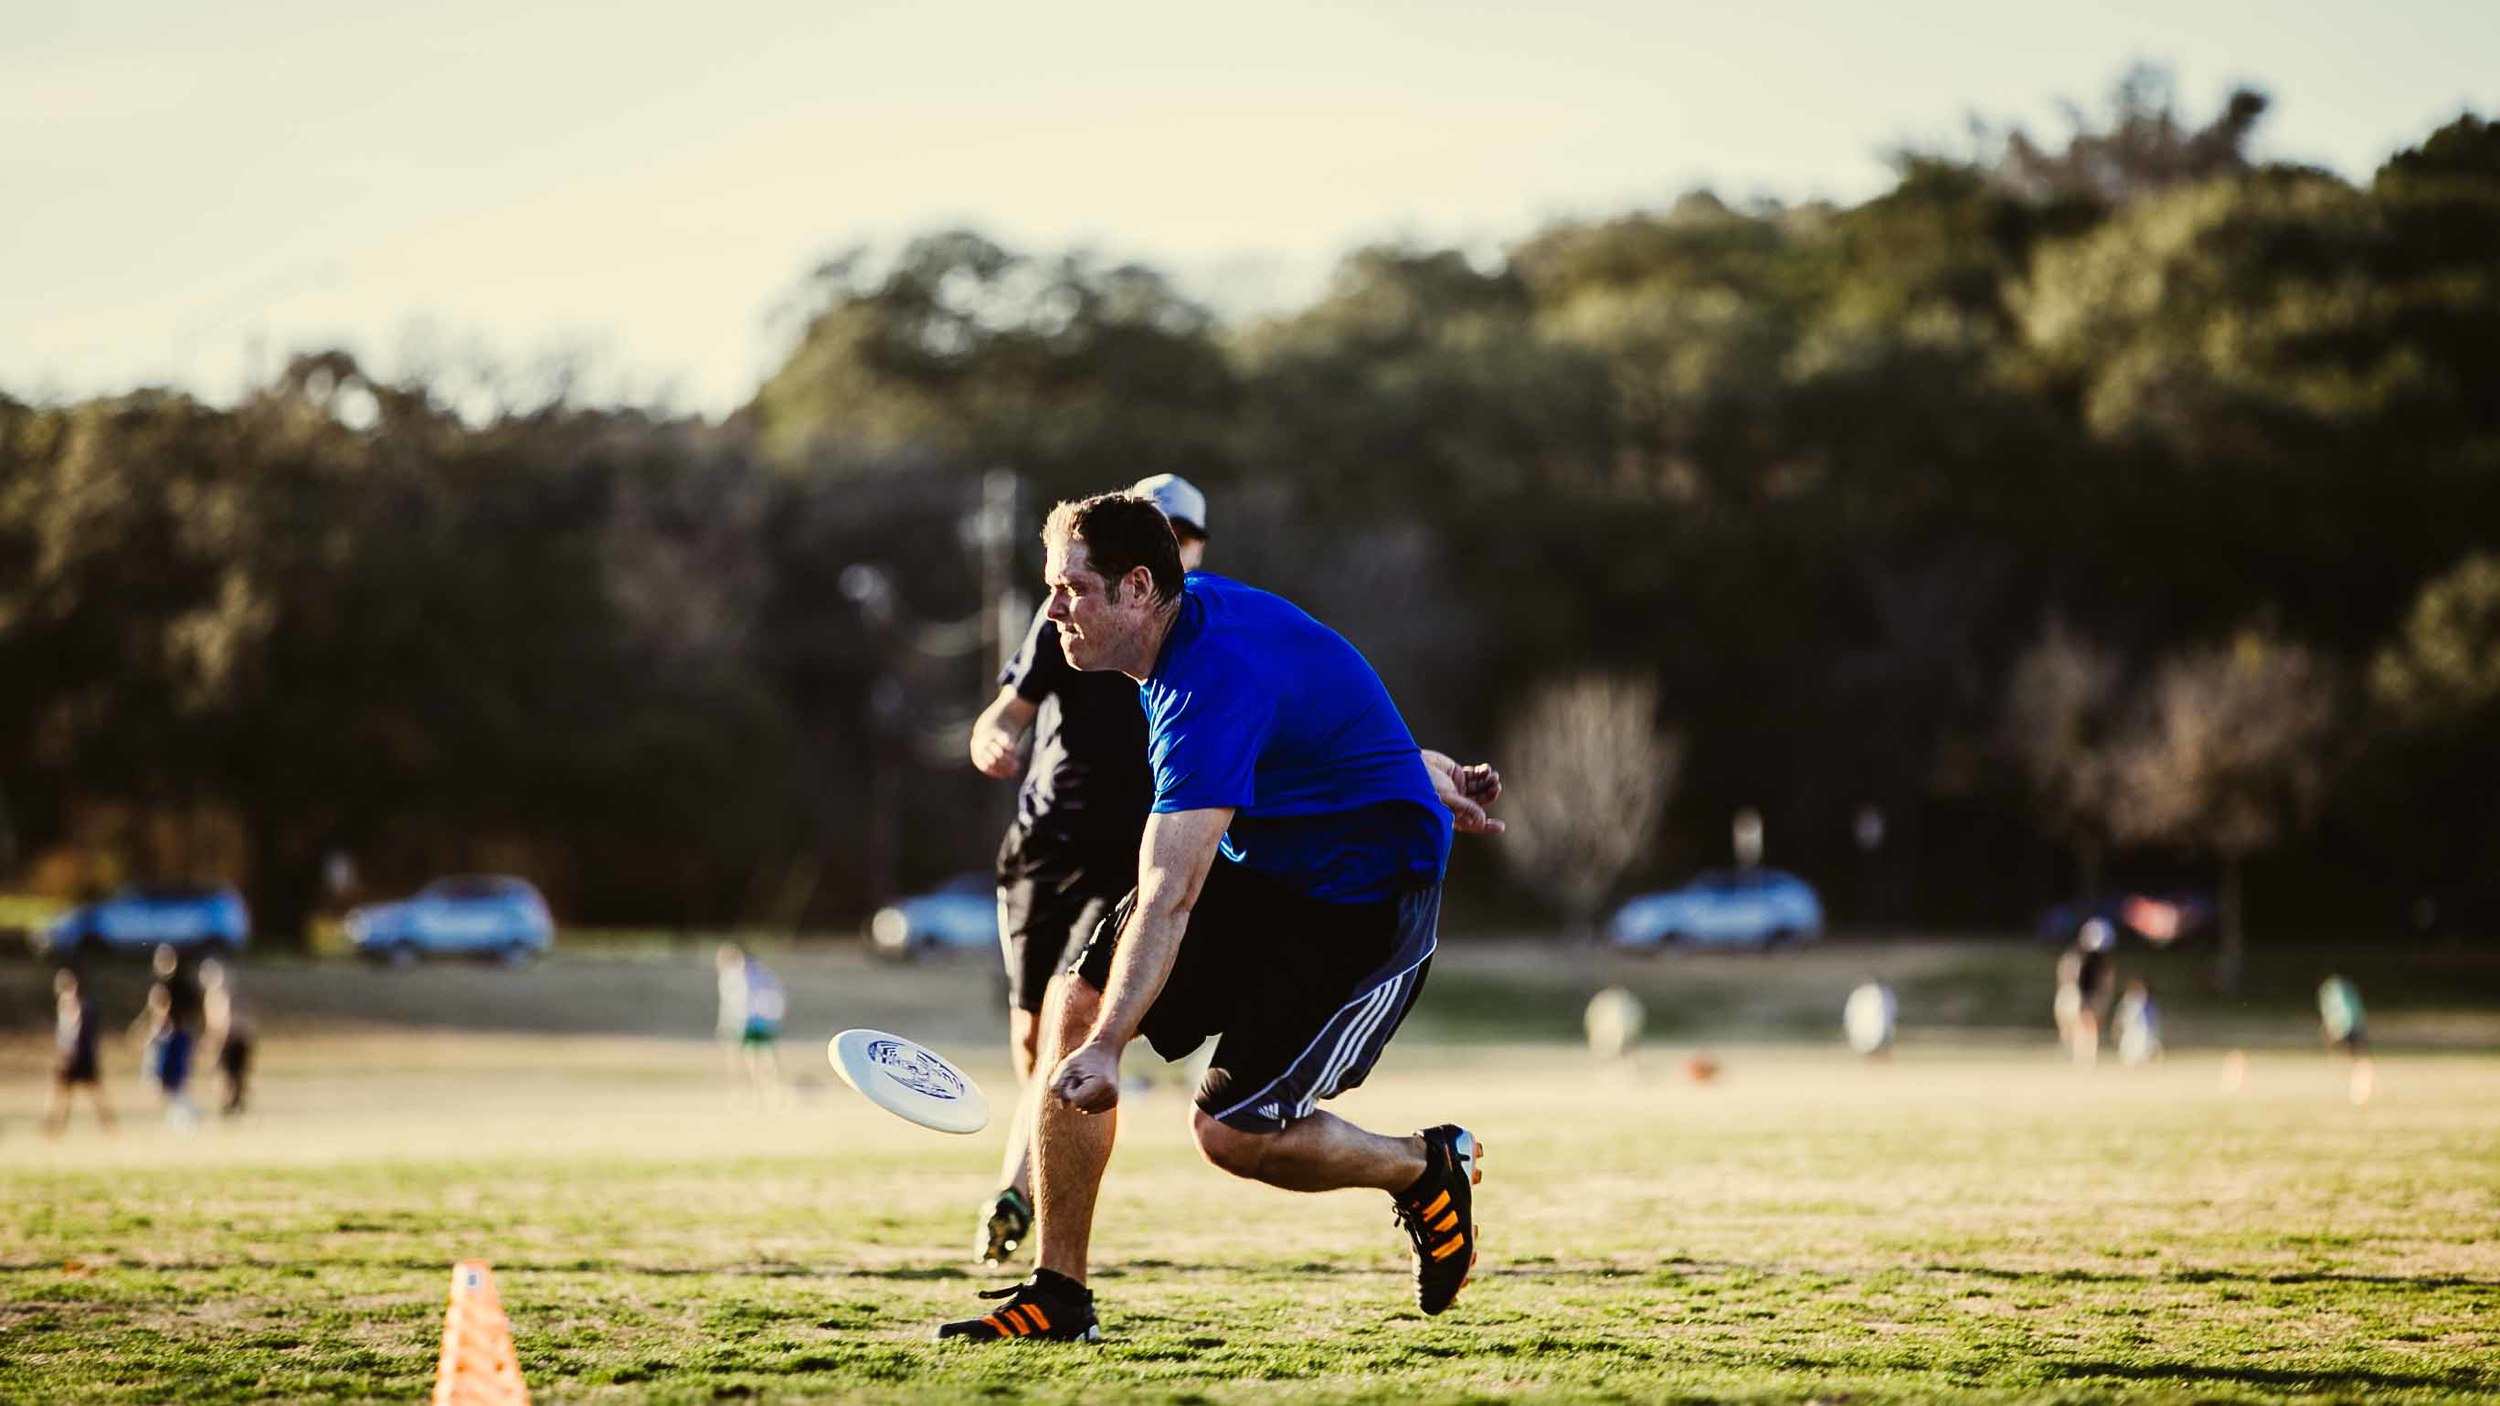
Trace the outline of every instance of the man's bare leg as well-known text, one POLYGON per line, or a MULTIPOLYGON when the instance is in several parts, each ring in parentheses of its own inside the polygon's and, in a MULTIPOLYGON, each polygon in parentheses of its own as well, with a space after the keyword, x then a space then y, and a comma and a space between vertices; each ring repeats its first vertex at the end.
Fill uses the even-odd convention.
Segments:
POLYGON ((1037 1097, 1019 1100, 1019 1117, 1028 1102, 1034 1111, 1031 1159, 1035 1190, 1035 1216, 1028 1228, 1038 1248, 1033 1275, 1007 1293, 1008 1303, 979 1316, 942 1323, 935 1330, 937 1340, 993 1341, 1033 1336, 1066 1341, 1092 1341, 1100 1335, 1086 1281, 1092 1217, 1115 1133, 1115 1110, 1089 1115, 1049 1094, 1047 1084, 1069 1051, 1083 1045, 1100 1015, 1101 993, 1081 980, 1053 980, 1038 1027, 1043 1038, 1027 1086, 1037 1097))
POLYGON ((1359 1187, 1375 1188, 1396 1196, 1411 1186, 1427 1171, 1427 1146, 1421 1135, 1389 1136, 1372 1133, 1328 1112, 1315 1112, 1272 1134, 1236 1130, 1197 1110, 1193 1117, 1193 1134, 1208 1160, 1228 1172, 1286 1190, 1316 1192, 1359 1187))
MULTIPOLYGON (((1037 1193, 1037 1266, 1081 1283, 1087 1280, 1091 1225, 1101 1184, 1115 1136, 1116 1111, 1090 1115, 1045 1095, 1036 1104, 1034 1177, 1037 1193)), ((1051 1033, 1033 1085, 1040 1089, 1065 1053, 1083 1042, 1092 1029, 1099 1009, 1100 993, 1080 977, 1056 981, 1045 1023, 1051 1033)))
MULTIPOLYGON (((1030 1199, 1032 1195, 1032 1148, 1034 1123, 1042 1090, 1034 1075, 1038 1059, 1043 1016, 1010 1005, 1011 1040, 1010 1053, 1020 1088, 1016 1108, 1009 1126, 1001 1165, 1000 1186, 1013 1189, 1030 1199)), ((1046 991, 1044 1010, 1049 1011, 1052 998, 1046 991)), ((1054 978, 1051 988, 1055 989, 1062 979, 1054 978)))

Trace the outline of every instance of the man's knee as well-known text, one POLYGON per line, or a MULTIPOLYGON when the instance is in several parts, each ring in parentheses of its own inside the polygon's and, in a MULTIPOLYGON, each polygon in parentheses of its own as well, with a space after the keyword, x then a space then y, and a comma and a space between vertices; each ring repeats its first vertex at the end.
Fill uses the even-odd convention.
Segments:
POLYGON ((1193 1136, 1201 1152, 1211 1164, 1238 1177, 1257 1180, 1266 1159, 1275 1142, 1275 1134, 1252 1133, 1233 1128, 1199 1110, 1193 1110, 1193 1136))
POLYGON ((1054 1025, 1062 1050, 1072 1049, 1089 1035, 1099 1014, 1101 993, 1082 977, 1072 974, 1064 974, 1052 979, 1046 1010, 1055 1013, 1054 1025))

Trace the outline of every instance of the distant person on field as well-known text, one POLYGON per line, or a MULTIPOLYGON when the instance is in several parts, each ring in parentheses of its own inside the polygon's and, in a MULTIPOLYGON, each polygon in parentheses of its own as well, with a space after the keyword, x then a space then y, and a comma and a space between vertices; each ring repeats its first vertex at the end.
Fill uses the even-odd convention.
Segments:
POLYGON ((51 1094, 46 1116, 46 1132, 57 1138, 66 1128, 73 1096, 83 1089, 91 1100, 100 1126, 110 1131, 115 1121, 103 1084, 100 1067, 100 1024, 93 1001, 83 992, 78 974, 66 967, 55 974, 55 1058, 51 1094))
POLYGON ((2144 980, 2130 980, 2115 1009, 2112 1031, 2120 1061, 2131 1068, 2161 1062, 2163 1051, 2159 1009, 2144 980))
POLYGON ((2339 975, 2331 976, 2319 986, 2318 995, 2322 1033, 2331 1051, 2350 1061, 2350 1097, 2355 1104, 2367 1102, 2374 1088, 2374 1063, 2367 1034, 2365 1012, 2356 985, 2339 975))
POLYGON ((2109 921, 2096 918, 2085 923, 2078 934, 2077 945, 2082 957, 2079 980, 2086 1010, 2092 1014, 2096 1027, 2106 1028, 2118 993, 2116 958, 2116 929, 2109 921))
POLYGON ((189 1131, 197 1125, 198 1111, 189 1091, 197 1042, 196 1032, 177 1018, 170 984, 161 981, 150 988, 146 1007, 138 1021, 142 1027, 144 1070, 160 1092, 167 1122, 179 1131, 189 1131))
POLYGON ((2075 1062, 2089 1067, 2098 1061, 2102 1031, 2108 1021, 2115 994, 2114 930, 2106 920, 2096 918, 2086 922, 2079 931, 2075 948, 2062 956, 2058 965, 2058 989, 2053 1008, 2062 1038, 2075 1062))
POLYGON ((777 1042, 786 1010, 786 997, 779 981, 765 965, 735 944, 723 943, 716 952, 719 1005, 718 1028, 734 1078, 741 1076, 767 1105, 778 1100, 783 1081, 777 1042))
POLYGON ((1897 998, 1890 988, 1870 976, 1851 992, 1844 1006, 1844 1031, 1850 1047, 1861 1056, 1875 1058, 1888 1055, 1894 1040, 1897 998))
POLYGON ((2338 974, 2325 980, 2318 989, 2318 1001, 2321 1017, 2322 1033, 2330 1049, 2341 1055, 2357 1058, 2367 1056, 2369 1051, 2363 1003, 2354 984, 2338 974))
POLYGON ((244 1110, 255 1041, 252 1025, 237 1005, 229 975, 223 963, 208 959, 201 963, 199 973, 203 1006, 202 1046, 217 1069, 224 1087, 220 1113, 231 1118, 244 1110))
POLYGON ((2080 981, 2082 964, 2082 953, 2071 949, 2059 955, 2056 966, 2056 978, 2052 1009, 2061 1047, 2072 1057, 2081 1060, 2083 1047, 2078 1043, 2078 1034, 2085 1014, 2080 981))
MULTIPOLYGON (((1104 918, 1135 885, 1137 858, 1152 794, 1145 718, 1135 681, 1115 673, 1078 671, 1065 658, 1058 625, 1038 609, 1019 650, 999 674, 1000 690, 970 730, 968 749, 976 770, 1001 781, 1017 776, 1019 741, 1029 728, 1033 741, 1013 820, 998 851, 996 867, 1000 937, 1008 982, 1011 1060, 1022 1090, 1007 1132, 998 1188, 979 1208, 974 1257, 986 1263, 1004 1263, 1029 1239, 1034 1218, 1031 1147, 1040 1089, 1033 1076, 1048 991, 1104 918)), ((1182 572, 1199 569, 1208 541, 1206 498, 1192 483, 1164 473, 1141 481, 1129 489, 1161 509, 1179 546, 1182 572)))
MULTIPOLYGON (((172 1020, 195 1035, 202 1026, 204 1005, 202 989, 196 974, 183 965, 179 951, 169 944, 158 944, 151 953, 151 971, 155 986, 166 993, 172 1020)), ((144 1011, 134 1027, 150 1018, 144 1011)))

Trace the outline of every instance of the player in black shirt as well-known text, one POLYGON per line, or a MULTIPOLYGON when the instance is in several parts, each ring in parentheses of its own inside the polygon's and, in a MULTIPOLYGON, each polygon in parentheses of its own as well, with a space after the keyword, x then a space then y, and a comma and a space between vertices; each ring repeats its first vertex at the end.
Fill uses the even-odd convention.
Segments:
POLYGON ((100 1074, 100 1025, 93 1001, 82 991, 78 973, 66 967, 55 974, 56 1049, 53 1087, 45 1118, 45 1131, 56 1137, 66 1128, 73 1096, 82 1088, 92 1100, 100 1125, 109 1131, 115 1122, 100 1074))
MULTIPOLYGON (((1023 1091, 1009 1129, 1000 1190, 982 1206, 975 1253, 983 1262, 1003 1263, 1028 1236, 1032 1219, 1030 1149, 1032 1076, 1047 991, 1098 924, 1135 884, 1139 849, 1152 789, 1146 751, 1146 725, 1135 682, 1117 673, 1085 673, 1068 666, 1053 623, 1038 611, 1020 649, 1000 675, 1001 691, 972 728, 969 753, 976 768, 997 779, 1016 776, 1018 741, 1029 725, 1034 739, 1015 818, 1000 848, 997 865, 1000 930, 1009 986, 1011 1054, 1023 1091)), ((1172 523, 1185 571, 1198 568, 1207 541, 1205 497, 1185 480, 1166 474, 1142 480, 1129 491, 1153 498, 1172 523)))

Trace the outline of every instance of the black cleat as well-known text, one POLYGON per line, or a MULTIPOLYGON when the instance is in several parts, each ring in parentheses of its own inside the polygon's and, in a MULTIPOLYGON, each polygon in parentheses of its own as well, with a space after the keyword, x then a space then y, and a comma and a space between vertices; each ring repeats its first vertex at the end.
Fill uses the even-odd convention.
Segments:
POLYGON ((1029 1238, 1034 1218, 1032 1205, 1024 1194, 1011 1187, 1002 1190, 982 1207, 982 1219, 975 1238, 975 1259, 988 1265, 1004 1265, 1029 1238))
POLYGON ((1421 1132, 1427 1144, 1427 1170, 1406 1195, 1396 1198, 1396 1218, 1409 1235, 1416 1257, 1417 1304, 1426 1315, 1437 1315, 1450 1306, 1466 1283, 1476 1259, 1476 1226, 1472 1217, 1472 1190, 1481 1178, 1482 1145, 1466 1130, 1455 1125, 1441 1125, 1421 1132))
POLYGON ((1006 1305, 980 1317, 943 1323, 933 1333, 936 1340, 959 1339, 978 1342, 1036 1339, 1048 1341, 1098 1341, 1100 1334, 1090 1291, 1079 1283, 1048 1271, 1040 1270, 1024 1283, 981 1293, 982 1299, 1006 1299, 1006 1305))

